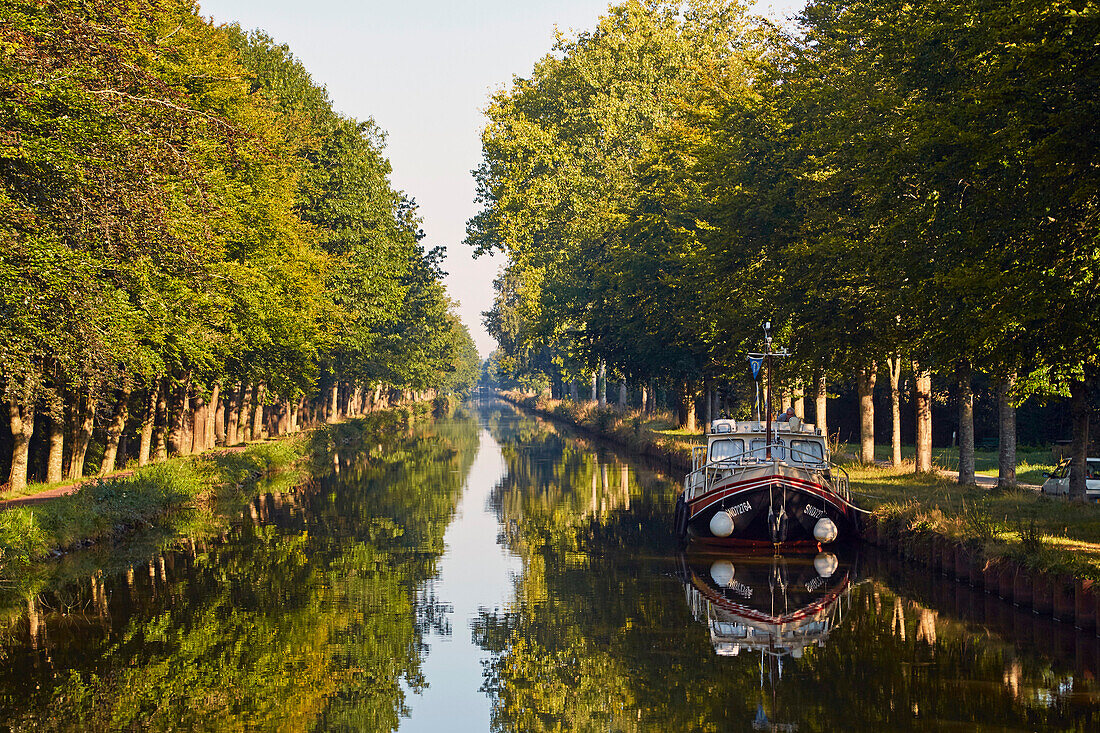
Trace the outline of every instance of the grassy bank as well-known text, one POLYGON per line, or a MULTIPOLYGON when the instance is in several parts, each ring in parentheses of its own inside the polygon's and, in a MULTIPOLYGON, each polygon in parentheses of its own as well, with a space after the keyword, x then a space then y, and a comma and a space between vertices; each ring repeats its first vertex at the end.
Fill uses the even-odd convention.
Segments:
MULTIPOLYGON (((1004 491, 962 486, 939 474, 914 474, 910 463, 897 468, 846 464, 859 505, 875 514, 877 528, 901 545, 917 536, 937 536, 950 543, 965 545, 973 556, 987 560, 1010 559, 1029 569, 1100 580, 1100 504, 1074 504, 1027 489, 1004 491)), ((509 393, 504 398, 521 406, 589 431, 637 452, 665 460, 676 470, 689 470, 691 446, 702 442, 704 436, 676 430, 674 416, 667 412, 653 415, 598 408, 592 403, 551 400, 509 393)), ((1050 452, 1038 450, 1022 454, 1023 481, 1035 473, 1041 482, 1042 461, 1050 452)), ((941 458, 948 463, 958 455, 941 451, 941 458)), ((989 462, 995 461, 995 453, 984 457, 989 462)), ((889 446, 880 447, 888 457, 889 446)), ((842 445, 838 455, 846 453, 842 445)))
POLYGON ((1010 560, 1032 570, 1100 580, 1100 505, 1073 503, 1028 489, 1004 491, 959 485, 950 479, 934 474, 915 475, 891 468, 852 467, 852 487, 861 505, 873 511, 878 522, 878 531, 900 546, 922 535, 942 538, 950 543, 965 545, 974 556, 986 560, 1010 560))
MULTIPOLYGON (((1055 467, 1050 448, 1022 447, 1017 450, 1016 464, 1017 480, 1024 484, 1041 485, 1045 479, 1044 473, 1050 472, 1055 467)), ((998 474, 998 452, 994 450, 976 450, 975 455, 975 474, 995 478, 998 474)), ((932 461, 934 466, 951 471, 957 471, 959 462, 958 446, 938 447, 933 450, 932 461)), ((876 444, 875 449, 875 460, 881 462, 889 462, 891 455, 890 445, 876 444)), ((854 443, 839 443, 837 452, 854 458, 859 455, 859 445, 854 443)), ((905 445, 902 449, 902 460, 909 464, 910 471, 915 460, 915 446, 905 445)))
POLYGON ((261 479, 291 468, 306 452, 307 440, 303 435, 279 441, 253 445, 240 452, 208 454, 200 457, 183 457, 143 467, 130 475, 87 482, 72 494, 55 498, 41 504, 0 511, 0 575, 10 577, 31 561, 121 535, 134 529, 152 526, 167 515, 185 508, 203 508, 217 502, 248 496, 261 479))
POLYGON ((609 440, 640 454, 661 460, 678 469, 690 470, 692 446, 703 442, 702 434, 691 434, 677 429, 675 416, 667 412, 645 414, 638 410, 624 412, 612 407, 600 408, 591 402, 577 402, 528 396, 513 391, 501 394, 505 400, 524 408, 576 427, 609 440))
POLYGON ((81 487, 77 493, 31 506, 0 511, 0 625, 18 620, 26 610, 26 599, 36 594, 85 582, 93 575, 118 573, 150 561, 150 557, 182 546, 192 548, 225 535, 235 523, 247 518, 251 503, 264 494, 283 495, 309 489, 308 477, 332 468, 331 453, 338 447, 359 445, 377 433, 404 433, 418 420, 454 411, 454 400, 404 405, 273 442, 253 444, 243 450, 173 459, 165 463, 140 469, 136 474, 99 480, 81 487))
MULTIPOLYGON (((414 421, 432 415, 443 416, 453 413, 458 400, 452 397, 441 397, 432 402, 400 406, 337 426, 324 426, 312 432, 247 446, 243 450, 211 452, 202 455, 173 458, 166 462, 142 467, 129 474, 86 481, 72 494, 57 497, 36 505, 0 510, 0 577, 10 577, 29 562, 116 537, 138 528, 149 528, 166 516, 184 509, 208 511, 219 504, 224 508, 253 497, 260 485, 276 473, 289 472, 318 446, 361 423, 391 428, 406 427, 414 421)), ((301 471, 292 473, 287 488, 293 488, 301 471)), ((38 484, 40 490, 54 487, 38 484)), ((268 481, 264 490, 271 491, 268 481)))

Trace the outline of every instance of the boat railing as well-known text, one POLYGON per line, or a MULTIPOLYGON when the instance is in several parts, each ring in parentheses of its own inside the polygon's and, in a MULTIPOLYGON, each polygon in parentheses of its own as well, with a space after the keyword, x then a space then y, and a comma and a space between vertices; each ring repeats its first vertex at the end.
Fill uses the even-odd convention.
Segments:
POLYGON ((692 452, 693 470, 685 476, 684 487, 686 499, 691 499, 709 492, 716 480, 725 481, 769 463, 779 463, 791 467, 818 470, 825 474, 830 490, 847 503, 851 503, 849 475, 843 467, 814 453, 778 442, 744 451, 736 456, 725 457, 707 461, 707 446, 694 446, 692 452), (794 456, 797 462, 792 465, 788 460, 787 456, 794 456), (767 458, 769 447, 773 457, 767 458))

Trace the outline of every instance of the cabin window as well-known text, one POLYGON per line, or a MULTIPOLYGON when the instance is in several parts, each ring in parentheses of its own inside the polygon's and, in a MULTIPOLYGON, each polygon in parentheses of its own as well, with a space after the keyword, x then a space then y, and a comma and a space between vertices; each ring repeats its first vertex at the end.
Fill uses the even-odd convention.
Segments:
MULTIPOLYGON (((751 457, 758 460, 766 460, 767 456, 766 447, 766 440, 762 438, 752 439, 750 446, 751 457)), ((775 439, 772 449, 772 458, 777 458, 781 460, 786 460, 786 449, 781 439, 775 439)))
POLYGON ((710 462, 729 460, 739 461, 742 457, 744 453, 744 441, 740 439, 725 439, 714 441, 710 447, 710 462))
POLYGON ((822 443, 816 441, 794 440, 791 445, 793 460, 804 463, 822 463, 824 460, 824 452, 822 443))

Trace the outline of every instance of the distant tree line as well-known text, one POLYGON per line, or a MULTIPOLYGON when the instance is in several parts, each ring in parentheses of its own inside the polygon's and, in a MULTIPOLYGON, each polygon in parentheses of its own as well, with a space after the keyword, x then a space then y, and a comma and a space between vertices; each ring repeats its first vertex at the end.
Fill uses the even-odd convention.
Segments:
POLYGON ((391 186, 383 134, 373 122, 343 117, 290 51, 263 34, 209 23, 190 0, 86 1, 5 0, 0 47, 0 387, 8 416, 0 436, 9 488, 20 489, 30 477, 50 481, 108 471, 132 458, 142 464, 220 444, 297 430, 304 425, 362 411, 406 394, 462 391, 477 377, 477 355, 468 332, 454 314, 441 282, 441 251, 424 249, 415 202, 391 186))
POLYGON ((777 342, 792 351, 776 379, 778 408, 790 401, 811 400, 815 422, 826 428, 829 389, 854 381, 860 406, 861 460, 874 460, 874 390, 881 376, 890 386, 894 461, 899 463, 901 386, 910 381, 916 433, 916 471, 930 471, 933 386, 956 395, 961 482, 974 480, 973 384, 976 378, 992 385, 998 405, 1001 483, 1015 484, 1015 408, 1035 393, 1066 396, 1073 416, 1072 494, 1083 499, 1089 423, 1100 381, 1100 91, 1100 9, 1092 1, 948 0, 909 4, 878 0, 814 0, 805 9, 793 34, 775 27, 728 0, 630 1, 611 7, 594 30, 558 39, 551 53, 492 99, 483 136, 483 163, 475 173, 482 210, 468 224, 468 243, 478 252, 502 251, 509 257, 485 323, 501 345, 493 364, 496 375, 570 396, 596 398, 602 374, 626 381, 647 405, 655 387, 676 394, 683 425, 693 428, 697 406, 713 416, 717 403, 745 411, 753 393, 745 353, 761 350, 761 324, 770 319, 777 342))

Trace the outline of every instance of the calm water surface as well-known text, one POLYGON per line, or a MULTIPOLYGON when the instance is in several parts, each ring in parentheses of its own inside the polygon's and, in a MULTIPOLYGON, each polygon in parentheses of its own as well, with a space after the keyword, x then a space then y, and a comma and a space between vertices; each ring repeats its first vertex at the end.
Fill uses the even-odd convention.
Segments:
POLYGON ((5 588, 0 671, 0 728, 20 730, 182 730, 553 731, 1100 730, 1097 638, 863 548, 848 546, 815 557, 680 553, 667 529, 677 482, 633 460, 499 403, 485 403, 455 417, 387 436, 346 425, 314 459, 312 480, 292 493, 266 493, 239 515, 145 534, 118 548, 79 553, 38 569, 31 597, 5 588))

